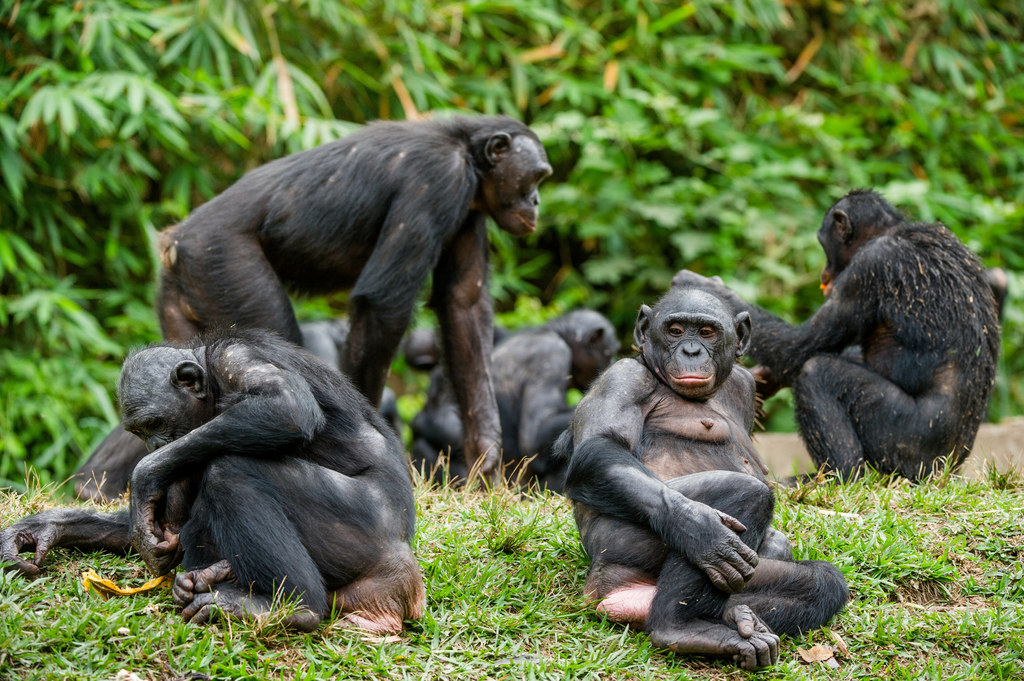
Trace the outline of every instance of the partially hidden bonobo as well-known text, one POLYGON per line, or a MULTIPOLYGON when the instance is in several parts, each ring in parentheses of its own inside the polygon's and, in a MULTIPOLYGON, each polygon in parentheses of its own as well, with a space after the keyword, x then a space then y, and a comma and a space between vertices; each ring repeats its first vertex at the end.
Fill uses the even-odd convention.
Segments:
POLYGON ((695 289, 673 288, 654 305, 641 307, 633 336, 639 356, 618 361, 603 374, 577 406, 572 425, 556 445, 569 459, 566 485, 585 550, 592 559, 584 591, 610 619, 644 627, 656 646, 677 652, 727 657, 746 670, 767 667, 779 659, 779 634, 796 635, 824 624, 844 606, 850 594, 838 568, 825 561, 794 561, 788 539, 771 526, 775 499, 751 439, 755 406, 754 377, 735 361, 747 349, 752 331, 748 312, 734 313, 720 297, 695 289))
MULTIPOLYGON (((571 421, 573 409, 566 401, 569 388, 586 390, 599 373, 609 365, 620 347, 609 319, 596 311, 581 309, 566 313, 539 327, 522 329, 503 338, 492 353, 493 382, 502 426, 502 464, 507 478, 561 492, 565 469, 563 461, 552 457, 551 446, 571 421)), ((411 454, 414 467, 433 474, 434 482, 441 482, 443 475, 439 454, 448 453, 448 478, 454 482, 468 479, 461 447, 462 429, 449 384, 442 373, 433 372, 426 404, 412 422, 413 440, 411 454)), ((427 356, 419 346, 412 344, 413 356, 427 356)))
POLYGON ((404 620, 420 618, 425 602, 422 576, 411 546, 416 518, 407 462, 398 438, 373 407, 344 376, 309 353, 268 332, 237 330, 228 335, 212 334, 189 345, 159 344, 131 354, 123 366, 119 392, 124 426, 150 451, 133 470, 128 509, 104 514, 85 508, 54 509, 27 517, 0 532, 0 558, 26 574, 36 575, 49 550, 57 546, 122 553, 134 547, 154 574, 165 574, 181 563, 185 570, 176 574, 173 595, 185 618, 201 624, 219 613, 258 619, 273 610, 281 597, 291 599, 296 610, 284 619, 284 625, 309 632, 333 612, 361 629, 377 634, 401 632, 404 620), (36 553, 29 561, 18 556, 26 550, 36 553))
POLYGON ((761 391, 765 395, 782 386, 792 386, 799 431, 815 464, 845 479, 858 475, 866 465, 916 481, 947 465, 955 470, 969 454, 993 389, 1001 336, 996 295, 1006 290, 953 233, 941 224, 910 222, 876 192, 856 189, 835 203, 826 214, 817 235, 827 258, 820 280, 827 300, 806 323, 796 327, 733 293, 716 278, 709 279, 685 270, 675 276, 673 286, 701 287, 726 300, 733 309, 747 311, 754 322, 750 354, 761 365, 754 370, 771 388, 761 391))

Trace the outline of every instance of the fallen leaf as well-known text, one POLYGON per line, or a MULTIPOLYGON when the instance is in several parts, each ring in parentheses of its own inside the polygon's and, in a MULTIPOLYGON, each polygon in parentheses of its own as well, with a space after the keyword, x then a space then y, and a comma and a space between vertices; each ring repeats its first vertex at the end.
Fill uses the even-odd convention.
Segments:
POLYGON ((839 664, 834 658, 835 650, 828 646, 816 645, 808 650, 797 648, 798 653, 805 663, 810 664, 816 662, 823 664, 830 668, 838 668, 839 664))

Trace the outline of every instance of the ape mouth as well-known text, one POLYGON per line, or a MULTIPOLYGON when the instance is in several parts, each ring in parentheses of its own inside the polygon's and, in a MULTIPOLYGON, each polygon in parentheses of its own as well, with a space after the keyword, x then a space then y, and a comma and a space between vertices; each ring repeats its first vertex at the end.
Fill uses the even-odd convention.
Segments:
POLYGON ((677 384, 686 387, 701 387, 712 383, 714 379, 714 375, 694 374, 683 374, 679 375, 670 375, 671 380, 677 384))
POLYGON ((820 278, 820 288, 823 294, 823 296, 827 298, 831 292, 833 284, 833 277, 826 271, 822 271, 820 278))
POLYGON ((523 228, 523 233, 531 233, 535 231, 537 224, 537 220, 536 216, 519 213, 516 216, 523 228))

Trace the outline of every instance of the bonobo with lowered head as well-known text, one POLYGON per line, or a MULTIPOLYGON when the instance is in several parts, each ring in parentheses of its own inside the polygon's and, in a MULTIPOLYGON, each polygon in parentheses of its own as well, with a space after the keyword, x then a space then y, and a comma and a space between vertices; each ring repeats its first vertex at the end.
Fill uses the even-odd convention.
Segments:
POLYGON ((124 364, 119 390, 124 428, 140 438, 149 452, 133 470, 128 510, 104 514, 82 508, 54 509, 27 517, 0 532, 0 557, 28 575, 36 574, 51 547, 61 546, 124 552, 134 547, 154 574, 165 574, 181 562, 186 570, 176 575, 173 595, 187 620, 205 622, 218 611, 241 617, 259 617, 274 608, 276 599, 288 596, 299 607, 283 623, 308 632, 333 612, 371 633, 400 632, 404 620, 421 617, 425 598, 420 569, 411 548, 415 518, 412 490, 401 442, 372 406, 339 372, 303 350, 267 331, 233 330, 228 334, 213 334, 187 345, 159 344, 131 354, 124 364), (36 555, 29 561, 18 553, 31 550, 36 555))

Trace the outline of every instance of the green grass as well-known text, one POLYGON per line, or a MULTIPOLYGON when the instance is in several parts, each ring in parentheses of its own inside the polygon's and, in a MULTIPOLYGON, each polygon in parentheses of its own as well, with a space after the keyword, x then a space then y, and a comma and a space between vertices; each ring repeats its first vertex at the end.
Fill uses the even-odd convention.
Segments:
MULTIPOLYGON (((146 576, 138 559, 55 550, 44 577, 35 581, 0 572, 0 679, 113 679, 122 668, 142 679, 186 679, 196 672, 215 679, 524 679, 720 679, 753 676, 721 662, 676 656, 653 649, 644 633, 603 620, 589 609, 580 595, 587 563, 566 500, 549 494, 519 494, 502 489, 489 493, 429 489, 418 485, 419 527, 416 546, 426 581, 428 601, 425 616, 396 640, 369 639, 333 623, 308 636, 231 620, 203 628, 182 623, 167 591, 105 601, 82 590, 79 575, 89 567, 121 584, 139 584, 146 576)), ((1021 679, 1024 667, 1024 477, 1012 474, 971 482, 952 477, 917 486, 873 478, 843 487, 828 484, 779 492, 775 525, 791 536, 798 559, 825 558, 837 564, 848 578, 853 598, 831 625, 802 639, 784 639, 779 666, 756 675, 763 679, 1021 679), (797 650, 819 644, 837 647, 838 670, 802 663, 797 650)), ((56 503, 50 491, 34 489, 27 495, 0 492, 0 525, 56 503)))

